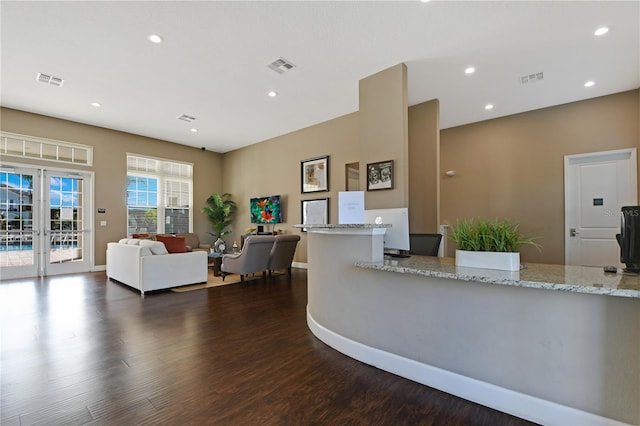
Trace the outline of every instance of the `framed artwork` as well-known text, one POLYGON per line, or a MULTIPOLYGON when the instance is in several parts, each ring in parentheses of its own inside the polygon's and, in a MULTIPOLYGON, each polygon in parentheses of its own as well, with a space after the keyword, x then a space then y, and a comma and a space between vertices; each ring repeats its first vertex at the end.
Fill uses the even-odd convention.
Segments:
POLYGON ((367 190, 370 191, 374 190, 393 189, 394 170, 393 166, 394 164, 393 160, 367 164, 367 190))
MULTIPOLYGON (((323 199, 301 200, 301 214, 302 224, 329 224, 329 198, 321 198, 323 199)), ((302 228, 302 232, 306 232, 306 228, 302 228)))
POLYGON ((329 190, 328 174, 329 164, 329 156, 324 156, 311 159, 303 160, 301 163, 301 192, 304 193, 320 192, 329 190))

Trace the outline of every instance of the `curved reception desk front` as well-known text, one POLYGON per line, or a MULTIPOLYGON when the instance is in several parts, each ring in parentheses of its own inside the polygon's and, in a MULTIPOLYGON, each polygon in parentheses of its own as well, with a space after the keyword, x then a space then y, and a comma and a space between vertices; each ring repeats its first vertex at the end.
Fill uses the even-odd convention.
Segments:
POLYGON ((640 424, 640 277, 622 274, 606 274, 599 268, 528 264, 519 273, 455 267, 453 259, 416 256, 405 259, 383 259, 384 225, 304 225, 308 232, 308 324, 314 335, 340 352, 376 367, 501 411, 542 424, 576 425, 599 424, 640 424))

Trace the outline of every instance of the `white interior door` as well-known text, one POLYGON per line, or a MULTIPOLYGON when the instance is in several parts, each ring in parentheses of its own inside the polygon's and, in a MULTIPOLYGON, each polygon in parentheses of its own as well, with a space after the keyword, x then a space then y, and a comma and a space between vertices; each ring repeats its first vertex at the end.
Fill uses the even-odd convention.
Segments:
POLYGON ((620 250, 614 235, 620 232, 621 206, 637 204, 637 185, 636 148, 631 149, 565 156, 565 263, 569 265, 594 266, 600 267, 608 265, 620 266, 620 250))

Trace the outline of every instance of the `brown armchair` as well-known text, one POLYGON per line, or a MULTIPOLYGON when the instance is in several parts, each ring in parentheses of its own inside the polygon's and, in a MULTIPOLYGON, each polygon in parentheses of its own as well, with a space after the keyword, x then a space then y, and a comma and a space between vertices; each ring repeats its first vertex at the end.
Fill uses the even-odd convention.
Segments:
POLYGON ((239 274, 242 282, 244 280, 244 276, 250 273, 263 272, 263 277, 268 268, 271 250, 276 238, 275 236, 259 235, 252 235, 245 239, 241 252, 237 254, 227 254, 223 255, 221 269, 223 282, 226 274, 239 274))
POLYGON ((201 244, 198 235, 195 233, 184 233, 176 235, 180 237, 185 237, 185 242, 187 247, 187 251, 209 251, 212 245, 206 244, 201 244))
POLYGON ((291 276, 291 266, 296 248, 297 244, 300 239, 300 235, 277 235, 273 246, 271 250, 268 267, 269 275, 273 271, 280 269, 287 269, 288 275, 291 276))

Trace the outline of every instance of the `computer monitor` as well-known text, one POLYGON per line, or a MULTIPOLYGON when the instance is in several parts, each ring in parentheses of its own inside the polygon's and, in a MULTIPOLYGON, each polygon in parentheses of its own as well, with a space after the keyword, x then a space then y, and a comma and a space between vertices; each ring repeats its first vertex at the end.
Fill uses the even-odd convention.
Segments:
POLYGON ((409 235, 410 243, 410 254, 429 256, 437 256, 442 238, 442 234, 432 234, 412 233, 409 235))
POLYGON ((375 209, 365 210, 365 223, 370 223, 391 224, 392 226, 386 229, 384 237, 384 249, 387 254, 393 251, 407 251, 410 249, 409 234, 408 208, 390 208, 388 209, 375 209))
POLYGON ((621 233, 616 235, 617 240, 620 246, 620 262, 626 264, 625 272, 634 273, 640 273, 640 206, 625 206, 621 208, 621 233))

